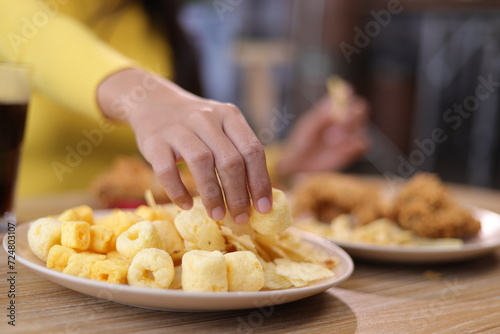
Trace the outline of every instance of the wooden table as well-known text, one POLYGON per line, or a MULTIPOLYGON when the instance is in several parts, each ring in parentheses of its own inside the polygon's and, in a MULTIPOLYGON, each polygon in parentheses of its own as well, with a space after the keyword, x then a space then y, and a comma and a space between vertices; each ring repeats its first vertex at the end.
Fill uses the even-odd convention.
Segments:
MULTIPOLYGON (((0 285, 0 333, 161 333, 317 333, 500 333, 500 249, 494 253, 471 261, 438 265, 400 265, 355 261, 355 271, 347 281, 323 293, 297 302, 261 309, 205 313, 178 313, 141 309, 87 296, 67 289, 41 278, 21 265, 17 263, 16 292, 16 327, 7 325, 8 292, 9 288, 6 275, 7 259, 5 252, 1 252, 0 263, 2 274, 0 285)), ((32 217, 59 212, 71 205, 81 204, 88 197, 84 193, 29 200, 19 203, 18 210, 21 217, 32 217)), ((452 186, 453 193, 461 200, 500 213, 500 192, 457 186, 452 186)))

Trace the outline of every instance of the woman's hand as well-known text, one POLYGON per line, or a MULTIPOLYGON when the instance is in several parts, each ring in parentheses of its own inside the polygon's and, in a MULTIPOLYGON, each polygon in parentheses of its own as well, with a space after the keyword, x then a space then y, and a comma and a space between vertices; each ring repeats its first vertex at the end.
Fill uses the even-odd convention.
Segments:
POLYGON ((344 117, 339 120, 334 115, 334 107, 340 108, 340 105, 332 105, 332 99, 328 96, 324 97, 310 110, 305 113, 297 122, 284 144, 282 160, 277 164, 277 174, 286 177, 301 172, 314 172, 330 170, 339 170, 346 167, 365 153, 369 146, 369 141, 367 133, 367 114, 368 106, 363 99, 352 94, 348 100, 344 117))
POLYGON ((125 69, 110 76, 104 80, 98 89, 98 101, 106 116, 113 119, 121 119, 129 123, 134 131, 140 151, 151 164, 170 199, 183 209, 189 209, 192 205, 192 199, 181 180, 176 164, 181 161, 185 161, 194 179, 200 196, 209 216, 216 220, 220 220, 226 215, 226 206, 237 223, 247 223, 249 216, 249 210, 252 200, 257 212, 266 213, 271 210, 272 196, 270 179, 267 171, 264 151, 260 142, 250 128, 240 111, 233 105, 200 98, 185 91, 167 80, 138 69, 125 69))

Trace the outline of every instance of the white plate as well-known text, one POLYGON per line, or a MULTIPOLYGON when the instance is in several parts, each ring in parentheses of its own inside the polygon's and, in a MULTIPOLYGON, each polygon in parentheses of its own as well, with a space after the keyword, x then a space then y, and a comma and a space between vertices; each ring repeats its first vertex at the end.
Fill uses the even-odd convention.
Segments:
POLYGON ((412 263, 432 263, 458 261, 465 260, 488 254, 500 247, 500 215, 483 209, 473 208, 473 214, 481 223, 481 231, 477 236, 464 242, 462 246, 455 247, 439 246, 390 246, 331 239, 338 245, 348 252, 351 256, 361 259, 375 260, 387 262, 412 263))
MULTIPOLYGON (((106 283, 78 277, 65 274, 46 268, 44 263, 33 254, 28 244, 27 235, 30 223, 17 225, 16 238, 16 260, 34 271, 44 278, 68 288, 91 296, 138 307, 172 311, 213 311, 255 308, 286 303, 305 298, 322 292, 346 280, 352 273, 354 266, 352 260, 347 253, 337 246, 322 238, 293 229, 293 233, 298 233, 304 241, 309 243, 317 249, 325 250, 329 255, 337 257, 339 261, 338 265, 333 269, 334 277, 317 282, 307 287, 268 291, 250 292, 220 292, 204 293, 186 292, 178 290, 168 290, 141 288, 124 285, 106 283)), ((7 251, 7 234, 3 240, 3 247, 7 251)))

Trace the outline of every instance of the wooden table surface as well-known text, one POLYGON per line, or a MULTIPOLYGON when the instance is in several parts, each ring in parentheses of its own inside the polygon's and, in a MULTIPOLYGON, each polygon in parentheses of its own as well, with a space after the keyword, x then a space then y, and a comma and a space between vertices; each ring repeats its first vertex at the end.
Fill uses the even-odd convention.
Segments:
MULTIPOLYGON (((500 333, 500 249, 491 254, 472 260, 456 263, 425 265, 387 264, 355 260, 355 271, 349 279, 336 287, 312 297, 292 303, 259 309, 203 313, 184 313, 166 312, 137 308, 87 296, 60 286, 42 278, 18 263, 15 287, 16 327, 8 326, 9 286, 7 279, 7 255, 1 251, 0 262, 2 273, 0 284, 0 333, 270 333, 500 333)), ((18 206, 19 216, 29 219, 52 213, 57 213, 70 206, 80 204, 89 197, 84 194, 67 194, 23 201, 18 206)), ((461 186, 451 186, 452 191, 460 200, 500 213, 500 192, 461 186)))

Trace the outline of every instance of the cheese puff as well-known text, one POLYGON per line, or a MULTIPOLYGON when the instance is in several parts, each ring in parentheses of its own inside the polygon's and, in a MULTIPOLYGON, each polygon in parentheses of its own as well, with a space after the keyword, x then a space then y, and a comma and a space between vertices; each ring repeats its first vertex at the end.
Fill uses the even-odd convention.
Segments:
POLYGON ((228 286, 226 262, 224 255, 219 251, 191 250, 184 255, 182 261, 182 287, 184 291, 205 292, 223 292, 228 291, 228 286))
POLYGON ((261 234, 268 235, 278 234, 283 232, 292 225, 293 220, 290 208, 289 208, 286 196, 283 191, 273 188, 272 192, 273 198, 273 203, 272 210, 266 214, 258 213, 252 206, 249 221, 250 226, 256 231, 261 234))
POLYGON ((162 219, 162 215, 160 211, 149 206, 145 205, 141 205, 133 212, 138 216, 139 216, 144 220, 152 221, 162 219))
POLYGON ((63 246, 59 245, 55 245, 50 248, 47 259, 46 266, 47 268, 55 270, 61 272, 65 269, 68 264, 69 259, 71 255, 76 254, 76 253, 73 249, 63 246))
POLYGON ((124 266, 128 268, 130 265, 131 261, 126 259, 114 258, 110 258, 109 261, 114 262, 114 263, 119 265, 120 266, 124 266))
POLYGON ((250 251, 236 251, 224 255, 226 262, 227 269, 228 291, 259 291, 264 286, 265 278, 262 266, 255 254, 250 251))
POLYGON ((80 217, 80 215, 73 209, 67 209, 56 218, 62 222, 71 221, 77 221, 81 220, 80 217))
POLYGON ((145 219, 133 213, 128 211, 124 211, 117 209, 110 214, 99 221, 100 224, 104 224, 113 230, 114 235, 116 238, 122 233, 128 229, 133 225, 145 219))
POLYGON ((68 222, 63 222, 61 229, 61 244, 66 247, 72 248, 76 250, 87 250, 90 244, 91 237, 90 230, 90 224, 86 222, 82 221, 72 221, 68 222))
POLYGON ((52 218, 40 218, 33 223, 30 227, 27 236, 29 245, 34 254, 41 260, 45 262, 47 261, 48 254, 51 247, 57 244, 61 244, 61 230, 62 222, 52 218))
POLYGON ((114 250, 107 253, 106 254, 106 258, 109 259, 117 258, 118 259, 125 260, 121 254, 116 250, 114 250))
POLYGON ((141 250, 133 259, 128 270, 127 278, 129 285, 134 286, 150 288, 155 288, 168 289, 174 278, 174 265, 171 256, 166 251, 159 249, 149 248, 141 250))
POLYGON ((183 255, 185 252, 184 241, 177 230, 172 222, 164 220, 157 220, 153 222, 153 226, 154 225, 158 236, 162 239, 164 248, 163 249, 169 253, 173 260, 177 262, 181 260, 183 255))
POLYGON ((98 261, 102 261, 106 260, 106 255, 89 252, 82 252, 73 254, 69 257, 67 266, 64 268, 63 273, 85 278, 90 278, 91 274, 91 270, 94 263, 98 261))
POLYGON ((173 222, 177 216, 182 211, 178 206, 173 203, 169 203, 162 205, 159 207, 160 209, 162 220, 167 220, 173 222))
POLYGON ((127 259, 131 259, 142 250, 148 248, 154 248, 163 249, 164 247, 161 238, 157 234, 156 229, 151 221, 143 221, 142 222, 136 223, 118 237, 116 243, 116 248, 123 257, 127 259))
POLYGON ((91 225, 90 228, 91 239, 89 247, 89 250, 99 253, 105 254, 113 250, 114 250, 116 241, 114 239, 114 234, 111 229, 104 225, 91 225))
POLYGON ((182 238, 190 244, 194 249, 198 249, 210 251, 218 250, 220 251, 225 250, 226 247, 224 238, 216 221, 212 220, 207 214, 199 198, 197 198, 194 203, 193 207, 189 210, 183 211, 177 215, 174 222, 177 229, 182 238))
POLYGON ((63 221, 61 222, 68 221, 85 221, 89 223, 89 224, 93 224, 94 223, 93 212, 92 208, 90 206, 86 205, 82 205, 75 207, 64 211, 64 212, 59 215, 58 220, 63 221))
POLYGON ((111 283, 123 284, 127 284, 128 261, 113 259, 115 260, 109 259, 107 260, 97 261, 92 265, 90 278, 94 280, 111 283))

